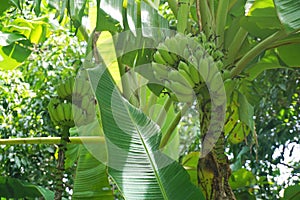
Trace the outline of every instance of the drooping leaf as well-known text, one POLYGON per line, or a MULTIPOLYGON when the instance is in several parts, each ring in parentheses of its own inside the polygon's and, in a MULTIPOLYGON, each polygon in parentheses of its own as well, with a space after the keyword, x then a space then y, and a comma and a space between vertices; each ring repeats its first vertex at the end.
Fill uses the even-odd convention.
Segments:
POLYGON ((300 29, 300 2, 297 0, 283 0, 285 1, 279 0, 274 0, 276 10, 279 18, 284 27, 287 32, 292 32, 300 29))
POLYGON ((255 22, 260 28, 276 29, 280 29, 281 28, 279 20, 276 14, 276 10, 275 10, 273 1, 271 0, 256 0, 251 7, 249 12, 248 15, 250 17, 251 21, 255 22))
MULTIPOLYGON (((228 112, 226 114, 226 122, 224 127, 225 135, 228 135, 228 141, 233 144, 237 144, 243 142, 250 132, 250 128, 245 122, 241 120, 240 112, 239 97, 239 92, 235 90, 232 95, 230 105, 228 108, 228 112)), ((247 116, 246 119, 248 119, 247 116)))
POLYGON ((281 29, 281 24, 277 16, 273 1, 271 0, 256 0, 252 5, 249 11, 247 16, 243 17, 240 22, 240 25, 245 29, 251 34, 257 37, 264 38, 275 32, 281 29))
POLYGON ((54 192, 40 186, 34 185, 24 181, 18 179, 7 177, 0 176, 0 195, 1 197, 12 198, 20 198, 18 199, 25 198, 33 198, 42 197, 46 199, 47 200, 53 200, 54 198, 54 192))
POLYGON ((279 57, 289 66, 292 67, 300 67, 300 58, 299 54, 300 50, 300 43, 294 43, 296 44, 291 44, 282 46, 277 48, 279 57))
POLYGON ((107 173, 107 169, 106 165, 102 163, 98 160, 81 144, 79 151, 79 159, 77 164, 76 175, 74 182, 74 191, 72 197, 72 199, 76 200, 87 199, 112 200, 114 199, 112 192, 111 186, 109 185, 107 173))
MULTIPOLYGON (((71 161, 73 157, 79 157, 77 164, 76 175, 74 181, 74 191, 71 199, 93 199, 106 200, 113 199, 113 195, 111 187, 108 180, 107 168, 106 163, 107 159, 106 154, 106 147, 104 142, 101 141, 97 142, 85 142, 81 145, 77 145, 66 152, 67 161, 71 161), (73 152, 76 155, 72 155, 73 152)), ((103 132, 98 120, 94 120, 93 122, 78 128, 74 128, 70 129, 70 135, 91 136, 103 136, 103 132)))
POLYGON ((245 70, 246 75, 247 73, 247 78, 252 81, 253 80, 260 74, 264 71, 269 69, 284 68, 279 62, 277 57, 273 50, 269 50, 271 51, 266 51, 266 52, 262 59, 260 60, 252 66, 245 70))
POLYGON ((199 189, 194 186, 190 181, 187 172, 176 162, 160 152, 159 145, 161 137, 161 133, 157 125, 152 121, 142 112, 130 104, 124 99, 116 88, 110 75, 103 65, 90 71, 92 83, 96 85, 96 96, 100 106, 102 123, 108 149, 108 159, 109 173, 126 199, 204 199, 199 189))
POLYGON ((246 124, 251 130, 252 131, 254 131, 254 118, 253 120, 254 112, 254 107, 250 104, 245 96, 241 93, 240 92, 238 97, 239 109, 239 116, 240 120, 246 124))

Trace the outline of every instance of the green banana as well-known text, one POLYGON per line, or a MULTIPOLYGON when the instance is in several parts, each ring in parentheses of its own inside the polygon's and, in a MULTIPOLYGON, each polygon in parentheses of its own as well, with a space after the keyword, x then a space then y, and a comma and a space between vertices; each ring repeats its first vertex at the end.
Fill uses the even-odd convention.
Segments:
POLYGON ((73 105, 73 109, 72 109, 73 111, 74 121, 78 126, 83 125, 84 120, 85 116, 84 118, 84 113, 83 113, 81 108, 80 108, 75 105, 73 105))
POLYGON ((199 34, 199 38, 200 38, 202 43, 206 43, 207 41, 207 40, 206 36, 204 32, 200 32, 199 34))
POLYGON ((173 38, 169 38, 164 41, 166 42, 164 42, 168 49, 172 51, 169 51, 169 52, 173 59, 174 60, 177 62, 179 61, 179 59, 178 55, 180 55, 182 49, 178 48, 176 47, 178 47, 177 42, 179 41, 176 41, 175 37, 171 37, 173 38), (181 49, 180 50, 180 51, 177 50, 181 49))
POLYGON ((186 79, 182 73, 186 71, 184 71, 182 70, 180 74, 180 72, 176 70, 171 70, 173 71, 170 71, 168 75, 168 79, 172 81, 173 82, 178 82, 185 85, 187 87, 193 88, 194 87, 194 83, 191 81, 190 83, 190 80, 186 79))
POLYGON ((196 57, 198 61, 203 58, 204 52, 206 50, 202 49, 197 49, 195 53, 195 57, 196 57))
POLYGON ((57 93, 60 98, 65 99, 68 95, 67 91, 66 91, 64 83, 60 83, 62 84, 59 84, 56 88, 57 93))
POLYGON ((207 81, 209 73, 209 69, 208 60, 204 58, 203 58, 199 60, 198 65, 198 69, 205 83, 207 81))
POLYGON ((47 107, 48 109, 51 120, 56 124, 58 124, 58 123, 60 120, 58 116, 57 117, 57 112, 55 108, 62 102, 57 98, 53 97, 55 98, 51 98, 47 107))
POLYGON ((174 38, 175 42, 173 47, 171 48, 175 48, 173 49, 177 51, 175 52, 178 52, 178 55, 183 56, 184 54, 184 49, 188 48, 187 47, 188 39, 185 35, 181 33, 177 33, 174 38))
POLYGON ((177 21, 177 31, 181 33, 185 33, 186 29, 187 29, 188 19, 189 11, 190 7, 189 0, 187 0, 180 3, 178 3, 178 8, 177 21))
POLYGON ((191 54, 189 58, 189 63, 190 63, 195 66, 199 65, 198 64, 198 60, 195 56, 191 54))
POLYGON ((170 89, 170 90, 176 94, 177 93, 179 93, 185 95, 193 95, 193 89, 188 87, 183 84, 179 82, 172 82, 166 81, 165 84, 166 87, 170 89))
POLYGON ((62 104, 59 104, 56 108, 57 115, 60 121, 64 121, 65 119, 64 111, 63 108, 62 104))
POLYGON ((162 79, 166 79, 168 76, 168 74, 170 70, 170 68, 166 67, 168 66, 163 65, 153 62, 152 63, 152 67, 154 72, 155 72, 154 74, 156 78, 160 80, 162 79))
POLYGON ((206 81, 207 82, 211 82, 216 73, 220 72, 219 71, 217 67, 216 68, 216 63, 213 61, 209 59, 211 58, 210 56, 208 60, 209 66, 209 72, 208 77, 206 81))
POLYGON ((76 80, 74 91, 75 94, 81 97, 85 95, 90 93, 91 89, 91 87, 88 80, 80 78, 76 80))
POLYGON ((50 105, 50 107, 48 104, 48 109, 51 120, 55 123, 53 124, 58 124, 59 120, 60 121, 57 115, 57 113, 54 107, 55 106, 50 105))
POLYGON ((95 115, 95 110, 96 112, 95 108, 96 109, 94 101, 94 99, 92 99, 89 103, 89 105, 86 110, 88 115, 95 115))
POLYGON ((82 95, 83 86, 84 84, 84 80, 83 80, 79 78, 77 79, 76 80, 74 87, 74 93, 78 95, 82 95))
POLYGON ((52 97, 54 98, 51 98, 49 102, 49 107, 50 105, 55 107, 62 102, 61 101, 61 100, 56 97, 52 97))
POLYGON ((153 56, 155 62, 156 62, 160 64, 167 65, 166 60, 165 62, 164 58, 162 58, 161 54, 157 51, 156 51, 153 56))
POLYGON ((173 58, 169 53, 169 51, 166 45, 162 43, 160 45, 159 43, 158 50, 162 57, 170 66, 174 66, 176 62, 177 61, 173 59, 173 58))
POLYGON ((189 58, 191 53, 190 52, 190 51, 188 47, 185 47, 184 51, 183 49, 183 57, 184 59, 188 59, 189 58))
POLYGON ((73 118, 76 123, 78 121, 81 114, 80 115, 78 110, 80 109, 76 106, 77 105, 72 104, 72 108, 73 118))
POLYGON ((81 104, 81 108, 86 111, 90 103, 90 100, 88 95, 84 95, 86 96, 83 96, 81 104))
POLYGON ((198 84, 200 82, 200 78, 198 70, 194 67, 196 65, 189 65, 189 69, 188 67, 190 73, 189 73, 192 80, 195 84, 198 84))
POLYGON ((178 71, 188 83, 190 87, 194 88, 195 84, 195 83, 191 78, 190 74, 185 71, 186 70, 178 69, 178 71))
POLYGON ((65 89, 69 97, 70 96, 72 95, 73 88, 73 84, 75 82, 71 80, 74 80, 72 76, 71 78, 67 79, 64 84, 65 89))
POLYGON ((64 103, 62 104, 65 116, 65 120, 70 121, 72 120, 72 108, 70 103, 64 103))
POLYGON ((170 52, 169 53, 173 59, 174 61, 175 59, 176 64, 179 60, 179 59, 176 53, 170 52))
POLYGON ((222 80, 220 72, 216 72, 218 73, 215 73, 212 79, 208 82, 206 83, 209 85, 209 89, 213 92, 217 92, 223 85, 223 80, 222 80))
POLYGON ((180 61, 178 65, 178 70, 181 69, 187 72, 188 74, 190 70, 189 71, 189 67, 185 62, 181 61, 180 61))
POLYGON ((173 96, 173 99, 178 100, 180 102, 192 102, 194 99, 194 93, 192 89, 190 88, 188 88, 184 85, 180 83, 176 82, 166 82, 166 87, 172 90, 172 95, 176 97, 175 99, 173 96))
POLYGON ((92 87, 89 80, 85 80, 84 82, 83 89, 83 95, 92 95, 92 87))

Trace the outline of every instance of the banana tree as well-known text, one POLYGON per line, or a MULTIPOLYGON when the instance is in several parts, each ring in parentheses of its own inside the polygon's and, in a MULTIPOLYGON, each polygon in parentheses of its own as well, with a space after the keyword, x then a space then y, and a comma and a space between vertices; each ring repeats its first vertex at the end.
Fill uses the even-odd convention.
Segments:
MULTIPOLYGON (((234 145, 248 140, 255 141, 254 107, 258 102, 252 82, 264 70, 276 68, 285 68, 293 70, 300 65, 300 59, 289 52, 298 52, 300 45, 300 4, 295 0, 289 0, 284 2, 267 0, 243 1, 229 0, 219 1, 167 0, 169 12, 165 17, 175 21, 175 27, 160 15, 163 1, 117 1, 97 0, 95 8, 83 0, 74 2, 70 1, 49 2, 48 6, 55 8, 62 23, 66 8, 79 36, 82 35, 88 44, 86 61, 83 66, 88 73, 97 99, 99 110, 98 118, 100 125, 91 125, 95 130, 75 123, 79 128, 81 134, 92 136, 101 136, 105 138, 105 148, 100 151, 88 145, 84 148, 75 149, 73 154, 80 155, 75 179, 74 198, 114 198, 106 190, 110 188, 108 174, 125 199, 236 199, 229 184, 231 172, 228 159, 225 153, 225 146, 234 145), (178 156, 178 133, 176 128, 184 114, 190 107, 198 111, 200 127, 200 153, 191 153, 182 165, 187 165, 189 158, 197 161, 189 164, 193 169, 188 174, 177 160, 178 156), (87 13, 93 25, 90 36, 82 24, 82 17, 87 13), (110 32, 111 38, 101 44, 101 37, 106 31, 110 32), (93 158, 100 154, 108 155, 98 159, 107 163, 107 167, 93 158), (93 190, 84 187, 88 184, 98 185, 93 190), (87 179, 83 176, 92 177, 98 172, 98 179, 87 179), (88 6, 91 12, 84 12, 88 6), (178 33, 167 29, 176 29, 178 33)), ((6 45, 15 45, 22 37, 12 35, 14 39, 6 40, 6 45)), ((35 8, 38 12, 41 2, 37 1, 35 8)), ((0 55, 8 55, 3 51, 0 55)))
MULTIPOLYGON (((255 139, 255 131, 253 107, 258 101, 253 95, 254 89, 251 82, 264 70, 284 67, 292 70, 299 65, 299 61, 293 55, 287 55, 287 51, 299 49, 299 13, 291 8, 300 5, 294 1, 289 1, 290 9, 286 9, 287 4, 276 1, 197 1, 193 2, 185 1, 167 1, 177 21, 177 30, 183 34, 191 33, 199 37, 200 44, 213 58, 213 62, 209 66, 216 65, 221 72, 226 91, 227 105, 225 123, 219 139, 215 139, 216 144, 210 152, 205 155, 200 156, 197 166, 198 185, 207 199, 235 199, 234 195, 228 182, 231 172, 227 157, 224 153, 225 149, 225 141, 232 145, 246 141, 249 134, 255 139), (218 50, 224 52, 223 57, 218 50), (295 60, 292 64, 287 60, 295 60), (223 62, 220 66, 218 61, 223 62)), ((200 58, 202 54, 188 54, 187 59, 179 59, 185 56, 184 52, 177 51, 168 46, 169 39, 161 41, 165 45, 158 45, 158 53, 149 52, 150 56, 148 57, 137 51, 129 55, 124 56, 118 59, 119 68, 121 76, 127 72, 126 67, 139 69, 135 66, 151 61, 170 66, 161 72, 153 67, 154 75, 159 74, 156 79, 171 79, 172 67, 180 71, 179 63, 183 61, 191 63, 190 68, 194 65, 200 65, 200 74, 205 82, 205 66, 201 66, 200 58), (194 55, 197 62, 192 60, 194 55), (168 75, 164 74, 169 71, 168 75)), ((209 119, 211 118, 212 108, 215 96, 207 96, 207 90, 196 87, 197 98, 201 133, 202 153, 204 155, 205 134, 209 128, 209 119)), ((143 110, 143 104, 142 92, 136 94, 137 99, 132 98, 128 80, 122 82, 124 96, 134 105, 147 113, 147 107, 143 110)), ((167 92, 174 93, 177 99, 171 96, 166 101, 167 108, 169 99, 174 102, 178 101, 188 102, 185 98, 180 98, 180 94, 185 94, 187 99, 190 94, 187 88, 171 87, 168 82, 164 82, 163 88, 167 88, 167 92), (176 93, 176 89, 181 90, 176 93)), ((136 34, 131 41, 136 42, 135 38, 148 36, 142 30, 146 28, 137 11, 136 27, 125 26, 136 34), (137 28, 142 28, 141 32, 136 31, 137 28)), ((163 93, 163 89, 152 84, 147 84, 151 91, 157 95, 163 93)), ((172 127, 166 131, 166 137, 162 139, 161 148, 165 145, 172 134, 172 127)), ((152 78, 141 72, 140 73, 149 80, 152 78)), ((179 121, 175 116, 172 125, 179 121)), ((183 42, 181 47, 190 48, 183 42)), ((197 84, 193 79, 194 74, 190 73, 192 81, 197 84)), ((126 8, 133 9, 135 4, 131 6, 126 8)), ((189 85, 195 90, 193 83, 189 85)), ((97 99, 101 103, 101 96, 97 99)), ((137 9, 141 9, 137 3, 137 9)), ((144 46, 147 47, 147 39, 144 46)), ((185 39, 181 38, 178 43, 185 39)), ((104 113, 101 118, 105 119, 104 113)), ((151 105, 151 94, 149 100, 151 105)))

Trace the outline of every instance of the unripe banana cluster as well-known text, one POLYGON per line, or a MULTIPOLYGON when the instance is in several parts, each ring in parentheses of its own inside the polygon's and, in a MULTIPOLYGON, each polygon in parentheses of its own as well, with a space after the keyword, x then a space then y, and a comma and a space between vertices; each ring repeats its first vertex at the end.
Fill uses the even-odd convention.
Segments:
MULTIPOLYGON (((209 88, 211 94, 218 96, 225 95, 221 90, 223 85, 221 76, 219 69, 218 62, 222 63, 219 57, 217 62, 209 53, 213 53, 217 51, 206 51, 204 47, 197 42, 198 38, 188 38, 188 36, 178 34, 173 37, 167 38, 164 42, 159 44, 156 51, 153 56, 154 62, 152 62, 152 67, 154 76, 157 80, 161 81, 170 93, 173 93, 174 99, 183 102, 193 102, 195 95, 206 92, 205 85, 209 88)), ((221 103, 221 101, 217 101, 216 104, 221 103)))
POLYGON ((50 115, 50 117, 54 124, 60 125, 63 126, 73 127, 74 125, 74 120, 72 112, 72 105, 70 102, 64 101, 56 97, 52 97, 54 98, 51 98, 49 103, 48 106, 48 111, 50 115))
POLYGON ((48 109, 51 119, 55 125, 72 127, 76 124, 78 126, 84 125, 89 123, 95 119, 96 107, 97 102, 93 94, 91 86, 86 71, 81 71, 75 82, 75 77, 70 77, 56 87, 56 89, 58 96, 52 97, 48 105, 48 109))
POLYGON ((206 36, 202 31, 196 38, 198 42, 202 44, 207 53, 212 56, 215 62, 217 62, 217 67, 218 65, 219 71, 221 69, 223 65, 222 61, 224 57, 224 54, 222 50, 218 49, 215 42, 214 41, 216 37, 216 36, 211 35, 208 39, 206 36))

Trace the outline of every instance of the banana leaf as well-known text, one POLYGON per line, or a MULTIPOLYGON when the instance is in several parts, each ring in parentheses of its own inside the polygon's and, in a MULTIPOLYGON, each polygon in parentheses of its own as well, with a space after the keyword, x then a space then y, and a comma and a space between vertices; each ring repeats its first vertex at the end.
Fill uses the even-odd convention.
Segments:
POLYGON ((293 32, 300 29, 300 4, 299 0, 284 0, 286 1, 278 0, 274 0, 275 6, 279 19, 287 32, 293 32))
MULTIPOLYGON (((103 143, 85 143, 81 145, 72 144, 68 144, 68 149, 66 153, 65 167, 72 166, 77 159, 77 165, 74 182, 74 187, 73 192, 72 199, 86 199, 113 200, 114 198, 111 186, 109 183, 107 171, 107 167, 105 164, 105 159, 101 159, 97 157, 94 157, 95 153, 94 152, 102 151, 102 154, 105 154, 105 150, 100 148, 103 143)), ((96 120, 89 124, 83 126, 71 128, 70 131, 71 136, 79 136, 77 135, 86 136, 102 136, 103 134, 101 127, 99 125, 98 120, 96 120)))
POLYGON ((76 172, 76 176, 74 182, 74 192, 71 198, 75 200, 78 199, 87 199, 112 200, 114 199, 111 187, 108 181, 107 170, 106 165, 102 163, 98 160, 82 145, 78 148, 80 148, 80 153, 76 172))
POLYGON ((152 200, 167 199, 173 200, 180 199, 192 200, 205 198, 197 187, 192 184, 188 174, 181 165, 164 154, 159 150, 159 146, 161 138, 161 132, 158 125, 156 124, 141 111, 133 106, 125 99, 122 96, 115 85, 106 67, 102 65, 98 67, 90 70, 90 77, 93 85, 96 86, 96 96, 100 106, 102 123, 107 145, 108 155, 108 172, 119 188, 125 199, 136 200, 150 199, 152 200))

